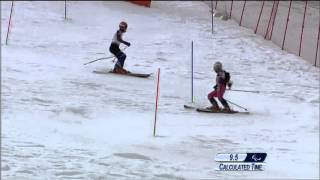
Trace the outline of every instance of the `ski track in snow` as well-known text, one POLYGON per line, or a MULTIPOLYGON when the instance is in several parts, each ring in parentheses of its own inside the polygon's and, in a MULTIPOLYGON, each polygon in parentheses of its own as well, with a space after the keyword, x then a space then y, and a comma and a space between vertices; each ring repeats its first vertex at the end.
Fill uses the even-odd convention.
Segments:
MULTIPOLYGON (((16 2, 12 29, 8 47, 1 41, 2 55, 2 81, 1 85, 2 115, 2 178, 7 179, 174 179, 209 178, 319 178, 319 70, 298 57, 280 50, 277 46, 230 21, 222 21, 214 18, 214 35, 211 34, 211 19, 208 14, 208 7, 202 2, 154 2, 151 9, 136 6, 126 2, 68 2, 68 20, 63 19, 64 2, 16 2), (194 111, 183 109, 183 104, 190 102, 190 70, 191 40, 194 40, 194 66, 195 100, 197 104, 209 105, 206 98, 208 92, 212 90, 214 76, 211 65, 218 60, 223 62, 225 69, 231 73, 234 89, 258 90, 266 92, 258 94, 238 92, 226 92, 226 98, 248 108, 253 114, 246 116, 200 114, 194 111), (149 79, 143 79, 113 75, 100 75, 92 73, 93 70, 109 69, 114 66, 110 59, 83 66, 83 63, 105 56, 109 56, 108 47, 119 21, 124 19, 129 22, 129 28, 124 38, 131 42, 132 46, 125 50, 128 56, 125 66, 133 72, 154 73, 149 79), (217 164, 214 160, 215 153, 232 152, 258 152, 268 152, 266 171, 260 172, 219 172, 214 170, 217 164), (157 139, 152 137, 156 82, 156 69, 161 67, 158 133, 157 139)), ((6 29, 11 2, 1 2, 1 27, 6 29)), ((6 31, 2 30, 1 36, 4 41, 6 31)))

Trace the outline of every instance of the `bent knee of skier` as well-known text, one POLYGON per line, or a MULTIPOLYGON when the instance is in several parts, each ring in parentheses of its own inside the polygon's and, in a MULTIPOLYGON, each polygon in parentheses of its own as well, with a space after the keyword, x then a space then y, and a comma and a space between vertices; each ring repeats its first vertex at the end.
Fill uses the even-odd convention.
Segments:
POLYGON ((121 64, 121 68, 122 67, 124 66, 124 62, 126 58, 126 54, 122 53, 119 57, 119 60, 121 64))
POLYGON ((126 59, 126 54, 122 53, 120 57, 120 58, 125 59, 126 59))
POLYGON ((118 54, 118 56, 116 56, 118 60, 117 59, 116 65, 120 67, 123 67, 125 58, 126 58, 126 55, 124 54, 118 54))
POLYGON ((223 101, 224 101, 226 100, 222 97, 224 96, 219 96, 217 97, 220 102, 223 101))
POLYGON ((216 96, 216 92, 214 91, 210 93, 209 92, 208 96, 207 96, 209 100, 215 97, 216 96))

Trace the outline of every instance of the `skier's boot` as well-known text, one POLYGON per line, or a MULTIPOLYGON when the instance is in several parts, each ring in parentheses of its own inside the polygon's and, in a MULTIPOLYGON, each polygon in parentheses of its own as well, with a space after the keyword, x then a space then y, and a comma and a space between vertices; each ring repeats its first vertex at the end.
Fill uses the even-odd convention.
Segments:
POLYGON ((228 107, 224 107, 222 110, 223 112, 228 113, 232 113, 233 111, 228 107))
POLYGON ((127 74, 128 72, 128 71, 121 67, 117 66, 113 69, 114 74, 115 73, 122 74, 127 74))
POLYGON ((127 74, 129 72, 127 70, 121 67, 119 69, 119 73, 122 74, 127 74))
POLYGON ((232 111, 229 106, 225 99, 221 99, 220 101, 224 108, 221 110, 226 113, 231 113, 232 111))
POLYGON ((212 105, 213 106, 206 108, 214 112, 219 112, 220 110, 220 109, 217 103, 214 99, 215 98, 211 98, 210 101, 212 105))
POLYGON ((118 71, 119 67, 117 66, 115 66, 112 72, 114 73, 118 73, 119 69, 118 71))
POLYGON ((211 109, 213 112, 217 112, 221 111, 218 105, 213 105, 212 107, 211 105, 211 109))

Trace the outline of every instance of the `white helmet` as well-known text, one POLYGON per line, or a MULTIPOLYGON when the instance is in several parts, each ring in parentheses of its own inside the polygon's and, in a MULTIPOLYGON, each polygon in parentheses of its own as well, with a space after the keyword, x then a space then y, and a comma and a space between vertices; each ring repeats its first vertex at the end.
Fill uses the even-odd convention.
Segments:
POLYGON ((217 72, 221 71, 222 69, 222 63, 218 61, 216 62, 215 63, 213 67, 214 71, 217 72))

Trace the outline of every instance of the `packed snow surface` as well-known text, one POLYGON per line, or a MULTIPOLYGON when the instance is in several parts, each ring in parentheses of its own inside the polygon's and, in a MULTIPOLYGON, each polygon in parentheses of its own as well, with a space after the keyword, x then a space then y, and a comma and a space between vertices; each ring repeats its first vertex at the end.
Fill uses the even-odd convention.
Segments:
MULTIPOLYGON (((281 50, 275 45, 254 34, 251 30, 240 27, 233 20, 223 21, 214 17, 213 35, 211 31, 211 19, 208 6, 202 2, 182 1, 153 1, 151 8, 142 7, 126 2, 67 2, 67 20, 64 19, 64 1, 56 2, 32 2, 16 1, 8 45, 4 44, 11 3, 1 1, 1 134, 2 178, 11 180, 78 179, 170 179, 275 178, 319 178, 319 69, 309 64, 299 57, 281 50), (184 104, 191 104, 191 41, 194 41, 194 102, 201 106, 209 106, 207 95, 214 85, 215 74, 212 70, 212 66, 215 61, 221 61, 233 80, 233 89, 261 91, 257 93, 226 91, 225 98, 250 110, 251 115, 206 114, 182 108, 184 104), (84 66, 83 64, 94 59, 111 55, 108 49, 112 38, 121 20, 128 21, 128 29, 123 38, 132 44, 125 51, 127 58, 124 67, 133 72, 154 73, 147 79, 110 74, 106 75, 91 73, 95 70, 107 70, 113 67, 112 59, 101 60, 84 66), (214 171, 218 163, 213 160, 217 153, 244 153, 247 152, 268 152, 265 170, 256 172, 236 172, 214 171), (152 136, 154 119, 157 71, 160 67, 160 93, 156 137, 152 136)), ((236 106, 232 105, 235 110, 243 110, 236 106)))

